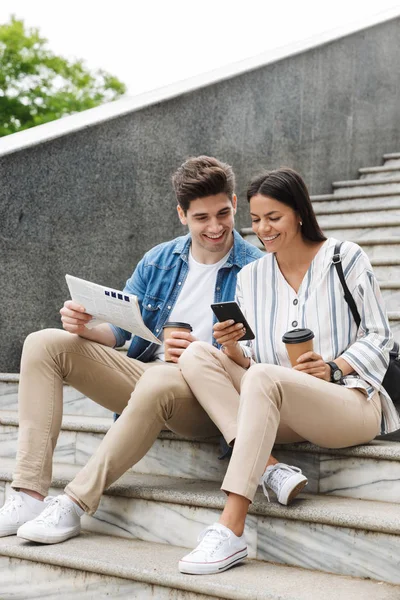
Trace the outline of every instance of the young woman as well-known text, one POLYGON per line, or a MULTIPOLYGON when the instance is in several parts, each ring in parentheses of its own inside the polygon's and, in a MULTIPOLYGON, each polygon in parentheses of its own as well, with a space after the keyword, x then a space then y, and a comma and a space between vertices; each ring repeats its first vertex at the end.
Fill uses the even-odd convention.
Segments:
MULTIPOLYGON (((261 175, 251 182, 247 193, 253 230, 266 248, 266 256, 243 268, 237 280, 237 299, 256 337, 250 347, 238 342, 243 333, 243 326, 229 321, 216 324, 214 330, 215 339, 224 346, 222 351, 202 342, 194 342, 179 359, 182 373, 201 405, 207 397, 230 399, 234 403, 240 402, 237 418, 237 432, 232 456, 222 487, 228 496, 220 521, 206 529, 197 548, 179 562, 181 572, 198 574, 224 571, 247 556, 247 548, 243 533, 246 515, 260 480, 269 482, 271 468, 264 470, 274 444, 308 441, 326 448, 340 448, 369 442, 378 434, 396 430, 400 426, 398 413, 381 384, 389 363, 389 353, 393 343, 380 291, 367 256, 356 243, 344 242, 341 249, 342 264, 346 280, 361 316, 361 325, 359 330, 344 299, 343 290, 332 262, 336 240, 324 236, 318 225, 306 187, 300 175, 290 169, 284 168, 261 175), (292 369, 282 337, 284 333, 293 328, 310 328, 314 333, 314 350, 302 355, 292 369)), ((282 470, 279 478, 284 486, 282 470)))

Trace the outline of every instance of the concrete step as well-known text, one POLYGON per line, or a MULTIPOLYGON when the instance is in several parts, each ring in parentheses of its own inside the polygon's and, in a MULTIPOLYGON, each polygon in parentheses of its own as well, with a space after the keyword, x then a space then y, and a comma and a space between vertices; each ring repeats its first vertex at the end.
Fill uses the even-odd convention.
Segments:
MULTIPOLYGON (((400 306, 400 283, 398 280, 394 282, 392 281, 383 281, 379 282, 380 287, 385 303, 386 308, 389 313, 398 311, 400 306)), ((391 326, 398 325, 393 321, 391 321, 391 326)))
MULTIPOLYGON (((145 457, 131 468, 133 472, 156 475, 172 476, 193 479, 200 478, 205 480, 221 482, 227 467, 227 461, 217 459, 220 454, 219 447, 219 438, 211 438, 199 441, 189 440, 174 434, 167 430, 162 432, 145 457)), ((54 455, 54 460, 61 464, 72 464, 78 467, 85 465, 97 449, 112 423, 111 419, 96 417, 73 416, 69 415, 64 417, 61 431, 54 455)), ((16 454, 18 434, 18 414, 14 411, 2 411, 0 413, 0 458, 14 458, 16 454)))
MULTIPOLYGON (((76 390, 66 384, 64 387, 64 415, 83 415, 104 418, 111 420, 113 415, 111 411, 103 407, 86 397, 76 390)), ((0 410, 17 410, 18 402, 18 390, 19 374, 5 373, 0 373, 0 410)))
POLYGON ((323 230, 328 229, 351 229, 355 228, 359 229, 380 228, 391 228, 400 227, 400 209, 383 210, 378 209, 373 211, 367 211, 359 214, 355 217, 353 213, 348 213, 344 212, 327 214, 318 216, 318 223, 323 230))
MULTIPOLYGON (((332 237, 343 241, 348 240, 358 243, 361 247, 368 246, 374 240, 376 245, 381 245, 382 240, 390 240, 390 246, 397 245, 397 239, 400 238, 400 221, 399 217, 394 217, 391 220, 383 213, 380 219, 375 221, 369 216, 373 213, 365 213, 362 217, 357 215, 320 216, 318 220, 326 237, 332 237)), ((394 258, 399 255, 387 248, 386 253, 386 258, 394 258)))
POLYGON ((364 168, 360 168, 359 171, 361 180, 367 179, 370 181, 381 178, 382 179, 400 178, 400 165, 386 165, 382 166, 370 167, 364 168))
POLYGON ((249 559, 235 568, 217 575, 197 577, 179 574, 177 563, 187 550, 182 548, 132 540, 125 540, 97 534, 85 533, 79 537, 69 540, 61 545, 42 545, 30 544, 15 537, 0 538, 0 568, 2 567, 2 592, 8 595, 3 597, 27 600, 40 597, 49 600, 80 600, 124 597, 145 600, 205 600, 217 598, 221 600, 313 600, 321 598, 327 600, 397 600, 400 593, 399 587, 377 581, 357 579, 262 562, 249 559))
POLYGON ((349 238, 361 246, 367 254, 370 260, 384 260, 400 257, 400 237, 386 236, 376 238, 368 237, 361 239, 349 238))
POLYGON ((333 237, 344 241, 347 240, 356 241, 362 248, 365 244, 364 240, 368 242, 375 239, 377 242, 383 238, 400 238, 400 221, 389 223, 382 221, 373 224, 369 227, 359 223, 360 219, 353 217, 353 223, 347 223, 343 220, 338 219, 337 221, 321 228, 327 237, 333 237))
MULTIPOLYGON (((305 489, 306 493, 315 494, 319 493, 364 499, 392 502, 400 502, 400 444, 395 441, 387 441, 383 439, 352 448, 330 450, 322 449, 311 444, 299 444, 276 446, 273 451, 278 460, 300 467, 308 477, 309 483, 305 489)), ((147 454, 129 471, 144 474, 180 477, 188 479, 199 479, 221 483, 228 464, 227 460, 219 460, 219 438, 212 438, 205 440, 188 440, 167 430, 162 432, 147 454)), ((111 420, 93 417, 67 416, 63 419, 62 429, 55 451, 54 460, 60 464, 83 466, 95 452, 111 424, 111 420)), ((18 416, 16 412, 1 410, 0 415, 0 458, 13 459, 16 455, 18 432, 18 416)), ((400 330, 395 335, 400 339, 400 330)), ((398 325, 400 325, 400 314, 398 314, 398 325)))
POLYGON ((400 193, 400 177, 394 177, 389 179, 380 177, 373 180, 363 179, 333 182, 332 186, 334 191, 334 195, 338 195, 342 196, 348 194, 353 194, 378 193, 385 196, 390 191, 392 196, 394 192, 400 193))
POLYGON ((367 199, 363 198, 344 199, 336 200, 334 196, 328 201, 318 201, 313 203, 313 206, 315 213, 318 217, 321 215, 331 215, 362 213, 365 213, 377 211, 388 212, 390 215, 392 210, 395 211, 400 209, 400 195, 395 195, 391 196, 378 196, 367 199))
POLYGON ((400 165, 400 153, 389 153, 383 155, 384 163, 385 166, 398 165, 400 165))
POLYGON ((389 313, 389 322, 391 330, 393 334, 394 339, 400 344, 400 320, 398 315, 400 313, 396 313, 398 314, 392 320, 389 313))
MULTIPOLYGON (((395 584, 400 584, 400 575, 398 558, 400 551, 400 526, 397 503, 385 503, 328 496, 301 495, 289 508, 269 501, 259 492, 249 510, 245 532, 250 558, 355 577, 366 577, 395 584)), ((95 517, 83 516, 84 530, 110 535, 140 539, 146 541, 192 548, 201 529, 217 520, 226 498, 215 483, 127 473, 104 494, 95 517)), ((57 493, 71 479, 78 468, 68 465, 55 465, 52 493, 57 493)), ((0 467, 0 480, 5 488, 5 496, 9 494, 13 461, 4 458, 0 467)))
POLYGON ((390 238, 400 238, 400 221, 397 216, 390 220, 382 213, 382 217, 378 221, 372 222, 369 217, 370 213, 365 213, 362 217, 355 215, 338 215, 333 219, 329 219, 329 222, 325 224, 325 220, 328 216, 319 217, 318 222, 320 222, 321 228, 327 237, 333 237, 342 240, 348 240, 357 242, 361 247, 363 244, 363 240, 378 240, 390 238))
POLYGON ((372 199, 378 197, 387 198, 391 196, 398 196, 399 192, 397 188, 391 189, 386 188, 382 191, 371 189, 371 186, 363 186, 361 190, 360 189, 356 190, 352 188, 349 188, 343 191, 341 188, 336 189, 333 194, 312 195, 310 198, 313 204, 320 202, 327 202, 332 200, 339 201, 362 199, 367 203, 372 199))
POLYGON ((373 259, 371 262, 376 278, 380 281, 400 281, 400 255, 399 258, 373 259))

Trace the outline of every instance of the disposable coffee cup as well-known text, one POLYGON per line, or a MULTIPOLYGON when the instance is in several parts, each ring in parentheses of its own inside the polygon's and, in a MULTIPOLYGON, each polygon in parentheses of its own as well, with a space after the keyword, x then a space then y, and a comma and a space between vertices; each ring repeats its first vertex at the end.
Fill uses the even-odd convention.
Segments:
POLYGON ((309 329, 304 328, 302 329, 298 328, 287 332, 283 335, 282 340, 285 344, 292 367, 298 364, 297 360, 302 354, 313 350, 313 343, 314 333, 309 329))
MULTIPOLYGON (((164 338, 164 342, 171 337, 171 332, 180 330, 181 331, 186 331, 190 333, 192 330, 191 324, 180 322, 167 322, 163 327, 164 338)), ((165 345, 165 362, 173 362, 172 358, 169 353, 167 348, 165 345)))

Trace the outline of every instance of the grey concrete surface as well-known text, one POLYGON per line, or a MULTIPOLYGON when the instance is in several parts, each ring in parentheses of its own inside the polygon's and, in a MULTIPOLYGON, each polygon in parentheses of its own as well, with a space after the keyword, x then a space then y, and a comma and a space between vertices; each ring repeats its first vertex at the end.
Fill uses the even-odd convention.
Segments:
MULTIPOLYGON (((294 503, 288 507, 275 502, 268 502, 263 493, 258 491, 249 509, 249 515, 284 519, 293 521, 327 525, 395 535, 400 535, 400 525, 398 513, 398 503, 386 503, 382 506, 383 502, 325 495, 299 494, 294 503)), ((122 477, 105 491, 104 495, 178 505, 223 510, 226 497, 215 482, 184 479, 177 477, 126 472, 122 477)), ((53 472, 52 488, 63 488, 74 478, 81 467, 77 465, 55 463, 53 472)), ((2 458, 0 466, 0 481, 11 482, 15 460, 8 458, 2 458)))
POLYGON ((0 371, 18 372, 22 343, 28 333, 49 326, 59 326, 58 310, 68 295, 63 275, 68 273, 120 288, 143 253, 153 245, 184 232, 175 215, 175 204, 169 179, 175 168, 189 155, 212 154, 232 164, 237 174, 240 203, 237 220, 240 227, 249 224, 244 193, 248 178, 260 169, 288 165, 297 169, 303 174, 313 193, 330 193, 332 180, 355 179, 358 167, 380 164, 383 152, 396 152, 400 146, 400 85, 398 51, 400 44, 400 22, 397 18, 300 54, 164 102, 10 155, 0 158, 0 275, 3 309, 0 313, 0 371))
MULTIPOLYGON (((78 571, 122 578, 121 582, 129 580, 153 586, 157 589, 170 588, 170 597, 178 600, 181 596, 175 596, 172 590, 182 590, 184 597, 192 598, 191 593, 213 598, 237 600, 316 600, 322 598, 326 600, 396 600, 399 596, 399 587, 384 583, 310 571, 303 569, 248 560, 241 565, 224 573, 210 576, 192 576, 179 574, 176 563, 188 550, 158 544, 125 540, 87 533, 59 545, 47 546, 24 542, 15 537, 0 539, 0 556, 10 557, 10 568, 20 566, 20 574, 24 575, 24 561, 34 561, 50 567, 66 567, 75 571, 77 585, 79 581, 78 571), (21 559, 20 564, 14 559, 21 559)), ((131 597, 128 589, 126 597, 131 597)))

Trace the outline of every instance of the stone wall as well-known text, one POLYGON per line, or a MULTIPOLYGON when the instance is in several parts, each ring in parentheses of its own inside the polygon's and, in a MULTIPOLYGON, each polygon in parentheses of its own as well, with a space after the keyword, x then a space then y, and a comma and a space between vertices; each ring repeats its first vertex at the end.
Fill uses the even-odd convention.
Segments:
POLYGON ((216 84, 0 158, 0 278, 2 289, 0 371, 17 371, 22 343, 28 333, 42 327, 59 327, 59 309, 67 295, 64 274, 68 273, 115 287, 122 286, 143 253, 154 244, 185 232, 176 217, 174 200, 169 179, 174 169, 189 155, 206 154, 214 155, 232 164, 237 174, 240 203, 237 222, 239 227, 249 225, 244 192, 248 178, 262 168, 288 165, 300 170, 313 193, 330 193, 332 180, 356 178, 358 167, 380 164, 382 153, 400 150, 400 85, 398 51, 400 44, 400 18, 390 21, 216 84))

